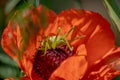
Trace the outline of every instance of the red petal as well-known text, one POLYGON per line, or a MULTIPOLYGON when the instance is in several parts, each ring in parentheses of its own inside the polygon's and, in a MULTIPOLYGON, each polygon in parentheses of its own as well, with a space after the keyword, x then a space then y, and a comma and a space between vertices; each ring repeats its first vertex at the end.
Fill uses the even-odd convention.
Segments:
MULTIPOLYGON (((94 64, 101 59, 106 55, 108 55, 112 54, 113 51, 112 50, 116 47, 114 41, 115 43, 114 38, 114 36, 112 31, 110 27, 110 25, 102 16, 97 13, 92 12, 88 11, 80 10, 70 9, 72 10, 67 10, 63 11, 60 13, 52 26, 54 26, 54 29, 51 28, 53 27, 49 27, 49 33, 47 34, 52 33, 56 33, 59 26, 62 28, 63 33, 65 33, 69 31, 73 24, 74 27, 75 25, 75 29, 73 33, 68 36, 69 38, 67 39, 74 38, 79 35, 85 35, 86 37, 80 40, 77 40, 71 43, 74 47, 74 51, 79 50, 79 46, 82 44, 85 44, 87 55, 87 59, 89 66, 94 64)), ((61 67, 59 71, 62 71, 66 69, 61 67)), ((84 50, 81 54, 83 53, 85 56, 84 52, 85 52, 84 50)), ((67 64, 65 65, 65 64, 61 66, 67 66, 67 64)), ((59 73, 55 73, 58 74, 59 77, 60 75, 59 73)))
POLYGON ((72 57, 71 57, 64 61, 62 63, 58 68, 56 71, 55 69, 55 71, 52 75, 50 79, 50 80, 54 80, 57 78, 55 77, 63 78, 63 80, 65 79, 66 80, 78 80, 82 78, 87 68, 87 62, 84 56, 74 56, 72 57))
POLYGON ((6 27, 2 35, 2 47, 5 52, 16 61, 17 59, 17 62, 21 68, 25 71, 27 75, 29 74, 30 76, 29 72, 30 74, 29 70, 30 71, 32 67, 32 63, 31 60, 33 56, 32 54, 34 53, 35 54, 36 49, 35 44, 32 40, 32 44, 30 41, 30 43, 27 47, 27 51, 26 49, 23 53, 22 51, 23 43, 21 39, 22 39, 20 32, 20 27, 16 24, 15 26, 15 22, 13 25, 13 22, 9 22, 8 26, 6 27), (21 59, 22 58, 24 59, 21 59))
MULTIPOLYGON (((86 45, 87 53, 87 59, 90 65, 92 64, 99 59, 100 59, 108 52, 113 48, 115 47, 114 40, 114 36, 112 30, 110 29, 110 25, 102 16, 97 13, 92 12, 88 11, 80 10, 70 9, 72 10, 67 10, 62 12, 59 14, 57 19, 55 23, 56 24, 54 30, 53 28, 53 32, 56 31, 56 27, 59 26, 61 26, 64 33, 68 31, 71 27, 73 24, 76 28, 72 34, 72 38, 74 38, 79 35, 85 35, 86 37, 80 40, 76 40, 77 42, 73 44, 72 44, 75 48, 76 50, 78 46, 83 43, 86 45)), ((68 36, 71 37, 71 35, 68 36)))
POLYGON ((3 49, 8 55, 14 59, 15 58, 17 58, 18 54, 15 53, 18 53, 19 49, 18 51, 18 46, 16 45, 17 43, 16 44, 17 37, 16 36, 17 34, 15 30, 14 32, 14 29, 12 27, 12 22, 9 22, 8 26, 6 27, 8 28, 5 28, 3 33, 2 36, 1 44, 3 49))
POLYGON ((42 28, 47 28, 50 24, 51 26, 51 22, 52 24, 55 18, 56 18, 56 14, 51 10, 50 10, 44 6, 41 5, 39 6, 31 11, 31 12, 30 16, 32 21, 35 26, 42 28))
MULTIPOLYGON (((36 54, 36 50, 39 46, 41 38, 42 38, 41 36, 41 26, 37 23, 39 22, 40 22, 40 21, 39 17, 36 17, 37 15, 32 13, 33 12, 35 11, 30 11, 32 12, 24 16, 24 14, 23 12, 23 16, 20 17, 24 19, 23 20, 26 18, 29 18, 34 21, 31 21, 33 22, 29 21, 31 22, 28 21, 25 23, 24 22, 20 24, 25 24, 23 28, 23 26, 19 25, 20 22, 14 21, 14 20, 9 22, 8 26, 5 29, 2 35, 2 47, 4 50, 8 55, 16 60, 16 59, 19 60, 18 63, 23 70, 27 75, 29 77, 31 77, 31 73, 33 64, 31 63, 33 63, 34 55, 36 54), (27 34, 23 34, 22 29, 24 32, 24 27, 26 27, 27 27, 27 28, 30 33, 31 34, 27 35, 28 41, 25 43, 23 39, 25 38, 22 36, 27 34), (36 28, 37 26, 38 29, 37 35, 36 32, 34 35, 33 31, 34 32, 31 28, 31 27, 34 28, 32 27, 36 28), (33 26, 33 24, 36 25, 36 26, 33 26), (32 23, 32 25, 28 25, 30 24, 32 23), (37 19, 37 22, 34 22, 36 21, 37 19), (38 27, 39 27, 40 27, 39 29, 38 27)), ((53 12, 49 10, 48 11, 46 17, 47 19, 48 17, 48 23, 47 25, 52 23, 52 22, 56 16, 57 15, 53 12)), ((36 10, 36 12, 38 13, 38 16, 42 12, 39 6, 36 10)))
POLYGON ((106 56, 97 63, 90 67, 88 69, 85 75, 82 80, 91 80, 95 79, 102 80, 111 80, 116 76, 120 74, 120 55, 119 57, 120 53, 120 48, 118 48, 114 50, 113 51, 110 55, 106 56))
POLYGON ((104 19, 104 18, 97 14, 96 15, 95 17, 94 15, 95 21, 94 19, 92 23, 94 24, 97 18, 98 19, 100 20, 98 21, 96 26, 90 25, 88 26, 91 27, 96 27, 92 30, 88 28, 86 31, 86 32, 90 32, 87 39, 89 39, 85 42, 86 46, 86 47, 88 54, 87 58, 90 65, 91 65, 96 61, 102 58, 105 54, 109 53, 110 54, 109 52, 114 48, 115 48, 114 38, 112 30, 111 31, 109 23, 104 19))

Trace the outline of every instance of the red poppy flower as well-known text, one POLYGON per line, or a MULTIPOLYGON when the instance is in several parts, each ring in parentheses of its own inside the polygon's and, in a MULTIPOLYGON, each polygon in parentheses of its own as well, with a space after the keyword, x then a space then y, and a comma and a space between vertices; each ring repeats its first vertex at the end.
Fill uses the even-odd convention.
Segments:
POLYGON ((105 19, 100 15, 97 13, 90 11, 73 9, 65 10, 60 13, 57 15, 52 11, 42 6, 37 7, 39 8, 34 8, 31 10, 25 10, 22 14, 17 17, 17 19, 12 19, 9 23, 7 27, 5 29, 2 36, 2 47, 6 53, 10 56, 15 60, 16 60, 20 67, 25 73, 27 78, 23 78, 26 80, 48 80, 46 79, 53 80, 110 80, 120 73, 119 61, 120 57, 119 55, 120 53, 120 48, 116 46, 115 45, 114 36, 109 24, 106 19, 105 19))

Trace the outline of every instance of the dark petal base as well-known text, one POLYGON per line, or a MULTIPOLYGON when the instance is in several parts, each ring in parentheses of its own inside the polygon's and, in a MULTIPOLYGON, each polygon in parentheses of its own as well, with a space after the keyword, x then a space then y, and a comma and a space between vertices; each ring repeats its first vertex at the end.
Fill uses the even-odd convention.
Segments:
POLYGON ((44 80, 48 80, 54 70, 59 66, 62 61, 69 57, 73 55, 73 51, 72 51, 65 45, 61 45, 63 46, 59 46, 55 49, 47 50, 46 54, 44 56, 44 52, 42 50, 38 50, 36 55, 34 59, 33 69, 34 73, 38 75, 38 76, 44 80))

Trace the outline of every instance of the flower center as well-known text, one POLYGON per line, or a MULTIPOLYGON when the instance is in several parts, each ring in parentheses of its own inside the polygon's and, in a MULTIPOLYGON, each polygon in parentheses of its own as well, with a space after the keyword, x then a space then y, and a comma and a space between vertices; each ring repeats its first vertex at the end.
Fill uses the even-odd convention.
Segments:
POLYGON ((54 49, 49 49, 47 50, 45 55, 44 56, 44 51, 42 50, 38 50, 34 60, 34 63, 33 66, 34 64, 33 68, 34 72, 41 78, 44 80, 48 80, 53 71, 59 66, 62 61, 69 57, 73 55, 73 51, 72 51, 65 45, 61 45, 63 46, 58 46, 54 49))
MULTIPOLYGON (((51 36, 53 37, 46 36, 46 38, 42 41, 41 42, 40 47, 37 52, 34 59, 33 68, 33 73, 44 80, 48 80, 52 73, 61 63, 63 61, 67 58, 75 54, 73 52, 73 47, 70 47, 72 46, 68 43, 70 42, 66 40, 66 38, 69 34, 70 32, 74 30, 75 27, 72 27, 67 33, 62 36, 59 36, 59 34, 61 30, 60 26, 56 35, 57 36, 51 36)), ((74 39, 78 39, 80 38, 76 38, 74 39)))

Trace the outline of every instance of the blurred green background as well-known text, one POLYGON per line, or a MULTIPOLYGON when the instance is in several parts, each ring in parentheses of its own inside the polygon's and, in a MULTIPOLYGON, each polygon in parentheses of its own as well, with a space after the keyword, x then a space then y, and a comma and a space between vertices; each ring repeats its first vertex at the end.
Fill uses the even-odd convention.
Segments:
MULTIPOLYGON (((1 36, 4 29, 7 25, 10 18, 14 13, 15 11, 20 9, 21 8, 27 3, 32 4, 37 7, 38 6, 41 4, 42 4, 49 8, 53 10, 58 14, 59 14, 59 12, 65 9, 73 8, 82 9, 90 10, 95 12, 99 13, 109 21, 111 25, 111 27, 115 35, 116 45, 120 46, 120 0, 1 0, 0 3, 0 39, 1 41, 1 36)), ((21 70, 20 70, 18 66, 10 57, 6 55, 4 51, 2 49, 0 44, 0 80, 5 79, 3 78, 14 77, 19 77, 23 74, 21 70)), ((120 76, 118 76, 120 75, 116 76, 113 80, 120 80, 120 76)))

